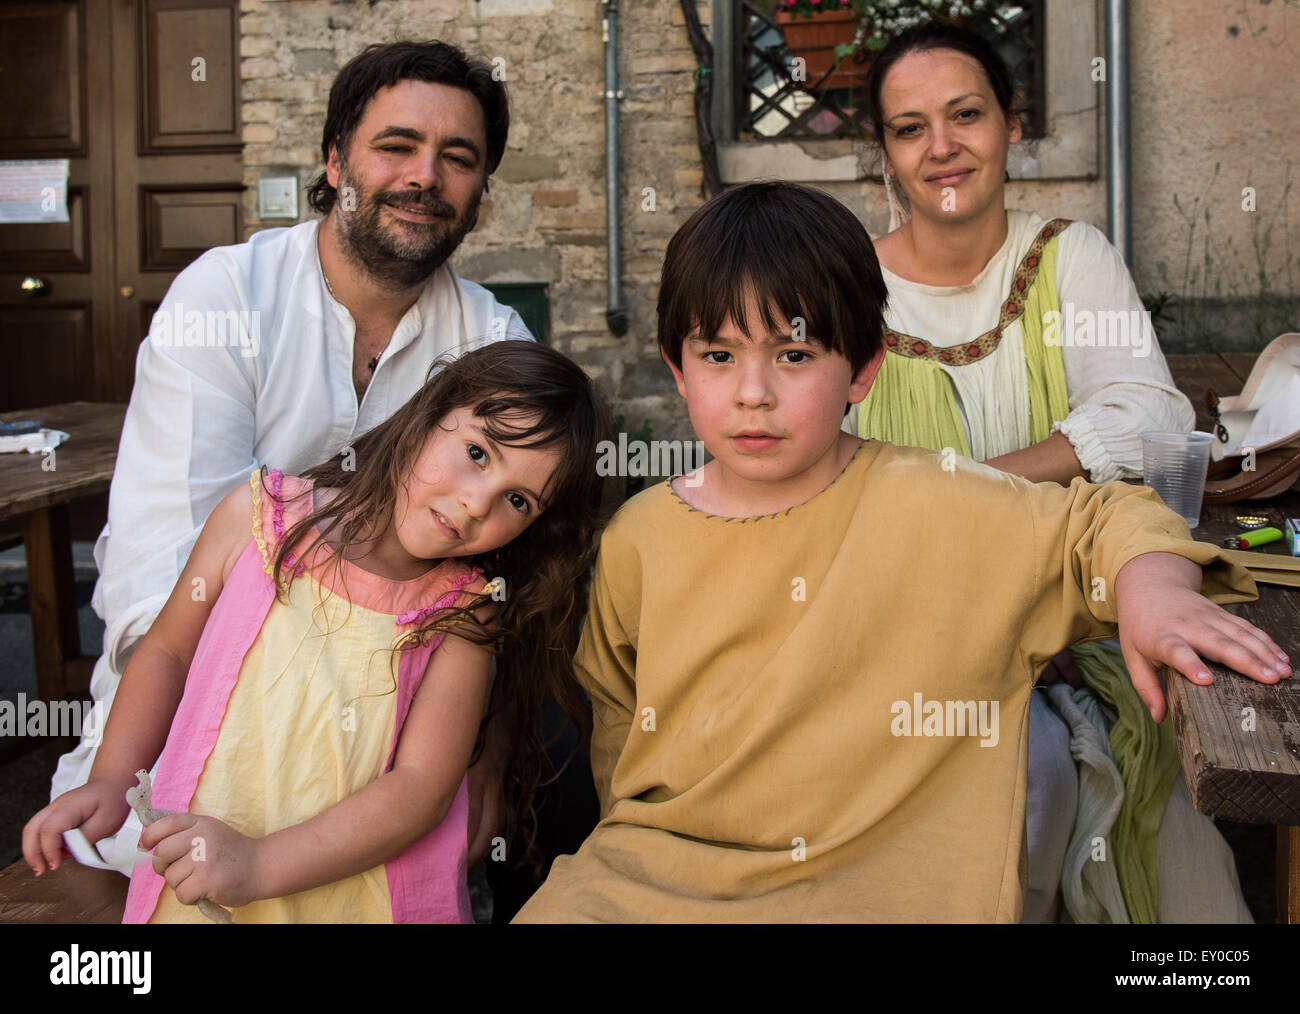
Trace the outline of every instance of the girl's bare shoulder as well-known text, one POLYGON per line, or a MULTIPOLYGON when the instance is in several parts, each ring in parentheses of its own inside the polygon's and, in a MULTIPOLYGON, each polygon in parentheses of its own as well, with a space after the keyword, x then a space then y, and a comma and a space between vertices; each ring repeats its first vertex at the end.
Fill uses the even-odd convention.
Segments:
MULTIPOLYGON (((256 511, 252 485, 246 480, 222 498, 204 525, 200 539, 206 543, 209 551, 223 559, 223 572, 227 577, 244 548, 253 536, 256 511)), ((263 490, 260 494, 264 497, 270 494, 263 490)))

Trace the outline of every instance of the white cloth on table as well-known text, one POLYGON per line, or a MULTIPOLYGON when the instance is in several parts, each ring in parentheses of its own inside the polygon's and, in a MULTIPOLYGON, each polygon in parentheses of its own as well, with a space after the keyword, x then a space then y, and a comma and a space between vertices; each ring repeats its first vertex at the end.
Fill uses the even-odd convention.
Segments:
MULTIPOLYGON (((1063 319, 1059 330, 1070 412, 1055 428, 1067 437, 1093 483, 1140 476, 1142 468, 1140 433, 1149 430, 1192 430, 1196 418, 1189 400, 1175 386, 1149 320, 1121 255, 1096 227, 1076 221, 1058 235, 1055 280, 1063 319), (1081 345, 1086 333, 1074 321, 1091 321, 1089 334, 1095 343, 1099 327, 1106 344, 1081 345)), ((889 328, 945 348, 966 343, 995 328, 1019 265, 1046 220, 1034 213, 1008 210, 1008 235, 1001 248, 968 286, 932 286, 913 282, 883 270, 889 295, 884 318, 889 328)), ((981 461, 1030 446, 1028 383, 1025 369, 1023 324, 1019 319, 1004 329, 999 346, 987 357, 962 366, 938 365, 952 378, 974 458, 981 461)), ((844 429, 856 434, 857 406, 846 417, 844 429)))
MULTIPOLYGON (((111 487, 108 521, 94 547, 99 574, 92 605, 105 623, 104 650, 92 674, 91 691, 101 715, 87 720, 80 745, 62 758, 52 783, 52 798, 87 781, 102 729, 129 654, 157 616, 184 567, 200 529, 218 502, 262 463, 294 475, 343 451, 352 441, 392 415, 423 385, 431 365, 443 353, 460 354, 478 345, 505 338, 533 340, 519 316, 481 286, 459 279, 449 262, 438 269, 397 326, 359 403, 353 381, 355 322, 326 286, 317 249, 318 221, 259 232, 244 244, 209 250, 175 278, 138 352, 135 379, 111 487), (245 311, 246 340, 230 342, 228 325, 216 331, 206 315, 245 311)), ((133 816, 113 843, 103 842, 101 855, 127 873, 134 858, 138 824, 133 816)))

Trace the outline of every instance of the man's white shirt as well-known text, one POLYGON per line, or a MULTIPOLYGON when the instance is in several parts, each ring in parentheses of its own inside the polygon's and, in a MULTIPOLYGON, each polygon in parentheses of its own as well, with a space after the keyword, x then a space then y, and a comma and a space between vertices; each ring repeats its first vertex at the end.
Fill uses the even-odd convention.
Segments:
MULTIPOLYGON (((175 278, 137 355, 136 377, 111 486, 108 521, 94 548, 100 575, 92 602, 105 624, 104 653, 94 669, 90 690, 107 714, 128 656, 164 605, 208 516, 219 501, 261 464, 293 475, 344 451, 359 436, 394 414, 423 384, 435 359, 499 339, 533 339, 518 315, 481 286, 459 279, 448 262, 438 269, 397 326, 359 403, 353 381, 355 323, 327 289, 317 250, 318 221, 256 233, 247 243, 209 250, 175 278)), ((52 798, 87 781, 101 730, 88 727, 78 748, 61 759, 52 787, 52 798)), ((128 865, 132 854, 113 848, 128 865)))

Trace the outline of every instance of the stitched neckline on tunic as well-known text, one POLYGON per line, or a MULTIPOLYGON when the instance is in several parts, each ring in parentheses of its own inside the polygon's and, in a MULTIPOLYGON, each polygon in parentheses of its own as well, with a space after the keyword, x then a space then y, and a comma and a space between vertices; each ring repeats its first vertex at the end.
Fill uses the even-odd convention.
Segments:
POLYGON ((663 482, 672 497, 689 512, 699 514, 706 520, 717 520, 727 523, 748 523, 788 516, 792 512, 812 502, 830 491, 843 477, 854 464, 862 451, 868 444, 879 443, 872 438, 867 438, 861 442, 839 474, 825 487, 806 500, 780 511, 770 514, 739 517, 730 517, 708 513, 687 503, 673 487, 672 482, 684 476, 673 476, 663 482))

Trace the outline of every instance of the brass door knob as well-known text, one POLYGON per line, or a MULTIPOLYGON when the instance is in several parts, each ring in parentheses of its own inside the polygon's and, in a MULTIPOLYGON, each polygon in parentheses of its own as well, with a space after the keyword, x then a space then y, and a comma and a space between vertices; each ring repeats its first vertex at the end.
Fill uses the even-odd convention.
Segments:
POLYGON ((133 286, 127 285, 120 286, 120 294, 123 299, 131 299, 134 295, 134 290, 133 286))
POLYGON ((31 297, 42 295, 47 289, 47 285, 42 279, 32 276, 27 276, 21 281, 20 286, 21 292, 25 295, 31 297))

